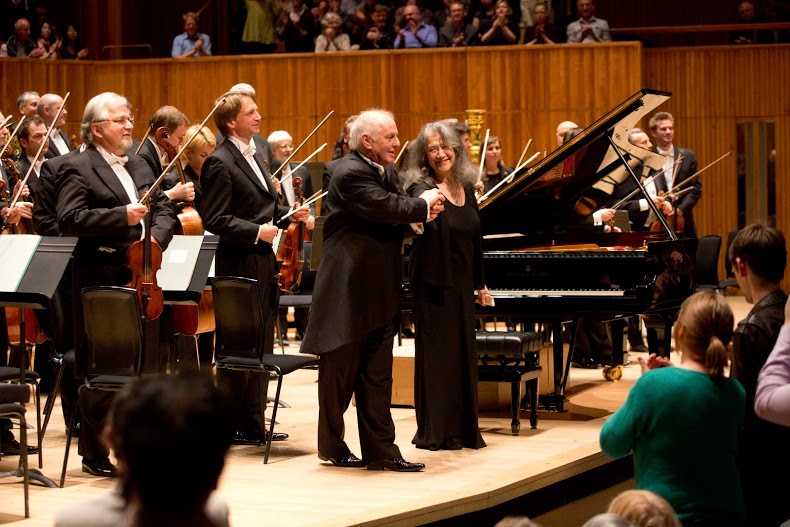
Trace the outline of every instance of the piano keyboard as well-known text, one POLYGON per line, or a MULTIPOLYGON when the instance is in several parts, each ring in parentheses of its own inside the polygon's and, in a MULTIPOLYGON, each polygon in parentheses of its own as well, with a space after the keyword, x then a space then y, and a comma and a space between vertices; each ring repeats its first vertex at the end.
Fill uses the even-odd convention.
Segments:
POLYGON ((500 297, 538 297, 542 296, 559 297, 622 297, 626 294, 624 290, 534 290, 530 289, 518 290, 498 290, 490 290, 490 294, 495 298, 500 297))

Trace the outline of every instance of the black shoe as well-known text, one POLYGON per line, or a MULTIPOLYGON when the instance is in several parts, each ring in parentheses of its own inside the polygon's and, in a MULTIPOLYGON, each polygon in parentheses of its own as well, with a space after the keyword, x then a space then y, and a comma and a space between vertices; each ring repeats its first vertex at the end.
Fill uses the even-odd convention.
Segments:
MULTIPOLYGON (((277 433, 273 433, 272 438, 272 442, 281 441, 288 439, 289 435, 286 433, 275 432, 277 433)), ((268 441, 269 436, 269 432, 267 429, 266 434, 266 438, 268 441)))
MULTIPOLYGON (((78 437, 80 433, 81 429, 81 423, 77 422, 73 428, 72 437, 78 437)), ((69 428, 67 425, 66 430, 66 431, 67 436, 69 432, 69 428)))
POLYGON ((639 345, 634 345, 629 347, 629 351, 634 352, 648 352, 648 347, 644 344, 637 344, 639 345))
POLYGON ((107 458, 96 461, 83 461, 82 466, 82 471, 95 476, 108 477, 117 477, 117 469, 107 458))
POLYGON ((442 445, 442 449, 447 450, 460 450, 464 447, 462 441, 458 438, 450 438, 442 445))
POLYGON ((423 463, 411 463, 406 461, 401 457, 399 456, 392 459, 387 459, 379 461, 373 462, 367 464, 367 470, 387 470, 399 472, 415 472, 420 471, 426 467, 423 463))
POLYGON ((260 434, 252 434, 238 431, 234 433, 231 439, 231 444, 236 445, 259 445, 264 444, 260 434))
POLYGON ((365 462, 360 459, 352 453, 348 452, 346 455, 339 457, 331 457, 325 456, 319 453, 318 456, 320 460, 331 462, 334 466, 346 468, 360 468, 365 467, 365 462))
POLYGON ((287 338, 287 335, 283 334, 280 340, 283 346, 290 346, 290 342, 287 338))
POLYGON ((582 356, 579 360, 575 360, 570 363, 574 367, 586 369, 598 369, 599 365, 598 361, 588 356, 582 356))
POLYGON ((406 338, 414 338, 415 336, 414 331, 409 327, 404 327, 401 332, 403 337, 406 338))
MULTIPOLYGON (((2 445, 0 445, 0 453, 4 455, 19 455, 21 452, 21 444, 14 438, 10 439, 2 442, 2 445)), ((38 454, 38 448, 33 446, 27 446, 28 455, 34 454, 38 454)))

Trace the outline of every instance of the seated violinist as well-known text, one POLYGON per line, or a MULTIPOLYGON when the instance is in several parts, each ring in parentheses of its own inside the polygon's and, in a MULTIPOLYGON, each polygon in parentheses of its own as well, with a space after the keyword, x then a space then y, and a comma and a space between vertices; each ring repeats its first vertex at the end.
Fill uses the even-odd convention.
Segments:
MULTIPOLYGON (((85 374, 84 352, 85 332, 81 293, 83 287, 103 285, 123 286, 129 283, 133 275, 126 258, 128 247, 143 237, 143 220, 148 208, 140 200, 155 180, 155 176, 145 160, 131 151, 134 122, 131 105, 125 98, 115 93, 105 92, 92 98, 85 107, 81 127, 82 140, 87 146, 86 150, 70 159, 57 174, 56 185, 58 197, 57 208, 58 222, 62 235, 78 237, 73 259, 74 334, 78 377, 85 374)), ((82 417, 79 451, 83 457, 82 470, 93 475, 114 477, 117 471, 108 458, 109 452, 99 439, 112 397, 98 390, 82 390, 78 398, 82 417)), ((153 243, 164 251, 171 240, 176 217, 162 190, 158 188, 150 196, 151 228, 147 233, 153 243)), ((158 320, 144 323, 144 371, 151 371, 158 360, 158 320)), ((137 262, 138 275, 143 262, 137 262)))

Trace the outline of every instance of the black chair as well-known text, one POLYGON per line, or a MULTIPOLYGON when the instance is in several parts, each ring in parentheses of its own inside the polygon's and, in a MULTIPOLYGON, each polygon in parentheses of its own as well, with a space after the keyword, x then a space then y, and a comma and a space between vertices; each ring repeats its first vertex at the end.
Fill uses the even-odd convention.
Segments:
POLYGON ((726 277, 719 282, 719 289, 726 294, 727 289, 731 287, 740 287, 735 277, 735 273, 732 266, 729 256, 730 248, 739 231, 732 231, 728 233, 725 256, 725 271, 726 277))
MULTIPOLYGON (((312 294, 308 293, 299 293, 295 294, 281 294, 279 298, 279 308, 287 308, 292 307, 296 309, 303 308, 309 308, 312 303, 312 294)), ((288 327, 288 322, 280 315, 280 311, 278 308, 276 319, 276 328, 279 336, 279 340, 282 353, 285 354, 285 346, 284 337, 287 333, 288 327)))
MULTIPOLYGON (((265 450, 264 465, 268 461, 280 397, 283 376, 299 369, 318 365, 318 358, 310 355, 277 354, 267 353, 264 317, 258 292, 256 280, 242 277, 216 277, 211 280, 214 302, 216 326, 215 367, 238 371, 266 374, 277 379, 277 386, 272 408, 272 413, 265 450)), ((264 402, 266 393, 261 393, 261 422, 266 423, 264 402)))
MULTIPOLYGON (((64 372, 67 368, 72 372, 76 365, 75 356, 75 352, 73 345, 63 350, 61 346, 61 341, 55 339, 51 351, 51 360, 56 367, 55 381, 46 402, 44 409, 44 420, 41 430, 41 436, 42 442, 45 435, 55 404, 57 397, 60 393, 64 372)), ((59 336, 71 331, 66 327, 67 319, 61 297, 58 290, 52 298, 51 306, 53 334, 59 336)), ((77 412, 76 407, 73 411, 77 412)))
POLYGON ((719 291, 718 264, 721 245, 721 237, 717 235, 707 235, 699 238, 696 254, 695 268, 694 270, 696 286, 696 291, 707 290, 719 291))
POLYGON ((24 496, 24 510, 25 518, 29 518, 29 479, 27 448, 27 426, 25 418, 25 403, 29 402, 30 398, 30 389, 27 385, 13 384, 0 384, 0 418, 15 418, 19 420, 20 426, 19 440, 20 446, 20 469, 3 475, 21 476, 23 478, 24 496))
MULTIPOLYGON (((86 390, 119 391, 124 385, 140 376, 142 370, 143 352, 143 331, 141 314, 136 290, 123 287, 100 286, 82 289, 85 335, 85 378, 78 391, 86 390)), ((70 420, 60 484, 61 489, 64 485, 72 436, 77 412, 74 411, 70 420)))
MULTIPOLYGON (((35 400, 37 419, 37 435, 38 441, 36 449, 38 456, 39 469, 43 467, 43 463, 41 443, 43 437, 41 419, 40 392, 39 385, 40 375, 34 371, 25 369, 25 384, 24 388, 29 391, 32 388, 35 400)), ((0 383, 6 384, 20 384, 20 374, 21 372, 19 367, 5 366, 0 366, 0 383)))

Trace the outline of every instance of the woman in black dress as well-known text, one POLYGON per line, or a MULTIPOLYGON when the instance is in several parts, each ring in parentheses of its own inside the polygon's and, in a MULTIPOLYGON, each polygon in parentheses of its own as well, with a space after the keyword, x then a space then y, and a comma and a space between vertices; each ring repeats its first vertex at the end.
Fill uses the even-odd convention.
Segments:
POLYGON ((476 180, 477 171, 468 158, 464 145, 452 128, 441 121, 424 125, 409 154, 404 173, 404 189, 414 198, 428 189, 438 187, 446 197, 445 209, 434 221, 423 224, 424 232, 413 239, 410 278, 413 292, 416 337, 415 368, 415 405, 418 429, 412 442, 419 448, 434 450, 443 449, 480 448, 485 446, 478 425, 477 364, 475 349, 475 290, 478 303, 489 293, 483 282, 480 220, 472 187, 476 180))

